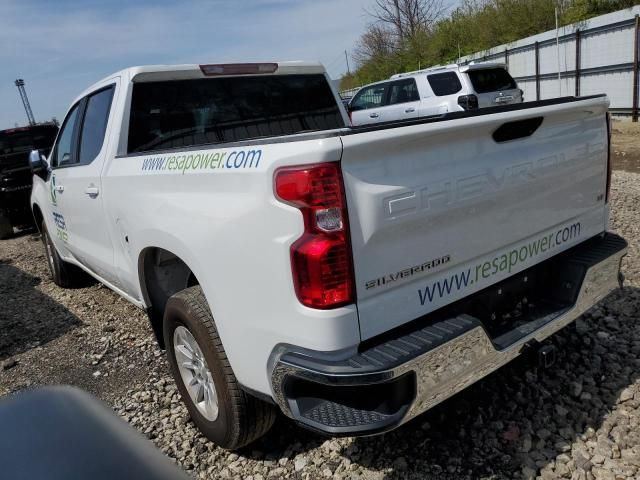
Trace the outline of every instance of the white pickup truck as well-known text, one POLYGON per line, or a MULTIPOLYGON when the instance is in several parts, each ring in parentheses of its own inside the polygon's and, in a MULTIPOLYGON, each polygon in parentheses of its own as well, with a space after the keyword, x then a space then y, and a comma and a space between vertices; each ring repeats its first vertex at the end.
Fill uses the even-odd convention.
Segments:
POLYGON ((246 445, 270 429, 278 408, 301 425, 333 435, 363 435, 390 431, 527 351, 538 351, 549 364, 554 350, 539 348, 539 342, 565 326, 622 283, 620 264, 627 242, 607 231, 610 160, 606 96, 567 98, 503 106, 367 127, 349 127, 347 115, 322 66, 317 63, 284 63, 129 67, 99 82, 80 95, 67 114, 49 158, 32 151, 33 212, 41 231, 53 280, 60 286, 72 285, 80 268, 147 312, 159 342, 165 347, 175 381, 195 423, 208 437, 227 449, 246 445))

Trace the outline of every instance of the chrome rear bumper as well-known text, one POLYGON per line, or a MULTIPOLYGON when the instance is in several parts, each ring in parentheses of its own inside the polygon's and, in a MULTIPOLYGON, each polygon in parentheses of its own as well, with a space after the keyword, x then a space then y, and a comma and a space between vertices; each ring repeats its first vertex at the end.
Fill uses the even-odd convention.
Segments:
POLYGON ((544 340, 573 321, 621 284, 620 263, 628 247, 623 238, 607 233, 603 238, 592 239, 576 248, 568 259, 572 265, 580 265, 582 278, 576 301, 569 308, 532 320, 509 333, 517 339, 504 348, 496 347, 496 339, 491 338, 479 320, 469 315, 462 315, 432 323, 355 353, 308 352, 288 345, 275 349, 272 358, 272 386, 274 398, 284 413, 307 427, 334 435, 363 435, 383 432, 396 427, 436 405, 519 356, 527 345, 544 340))

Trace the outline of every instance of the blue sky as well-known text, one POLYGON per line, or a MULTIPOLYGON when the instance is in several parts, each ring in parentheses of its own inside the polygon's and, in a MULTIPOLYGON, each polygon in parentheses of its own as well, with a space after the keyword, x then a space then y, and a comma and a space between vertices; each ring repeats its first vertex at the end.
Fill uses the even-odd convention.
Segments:
POLYGON ((110 73, 132 65, 172 63, 212 63, 233 61, 318 60, 324 63, 332 77, 337 78, 345 71, 344 49, 351 49, 369 21, 363 9, 372 5, 373 0, 196 0, 186 1, 148 0, 0 0, 0 129, 26 124, 26 117, 14 82, 15 78, 24 78, 29 99, 37 122, 56 116, 60 121, 74 97, 91 84, 110 73))

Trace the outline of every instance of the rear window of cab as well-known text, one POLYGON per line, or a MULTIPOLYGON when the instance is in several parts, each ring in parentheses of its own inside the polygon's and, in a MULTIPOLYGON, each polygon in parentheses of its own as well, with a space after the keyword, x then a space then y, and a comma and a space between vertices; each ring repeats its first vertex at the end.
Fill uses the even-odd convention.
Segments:
POLYGON ((345 125, 335 97, 323 74, 305 74, 192 79, 134 83, 133 88, 128 137, 128 153, 147 152, 180 147, 231 142, 267 137, 341 128, 345 125))

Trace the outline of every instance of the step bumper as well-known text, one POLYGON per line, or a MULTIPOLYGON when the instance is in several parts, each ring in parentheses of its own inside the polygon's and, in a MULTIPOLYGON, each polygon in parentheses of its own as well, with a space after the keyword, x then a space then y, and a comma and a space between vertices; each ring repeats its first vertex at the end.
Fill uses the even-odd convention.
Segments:
POLYGON ((287 345, 276 346, 271 358, 271 380, 273 397, 284 413, 305 427, 332 435, 372 435, 393 429, 436 405, 513 360, 529 347, 543 341, 573 321, 623 283, 620 268, 621 260, 627 250, 627 242, 615 234, 606 234, 575 247, 563 260, 579 266, 581 284, 574 304, 551 315, 533 319, 510 332, 513 342, 504 348, 489 336, 480 319, 464 314, 423 325, 378 344, 353 352, 315 352, 287 345))

